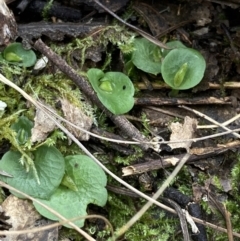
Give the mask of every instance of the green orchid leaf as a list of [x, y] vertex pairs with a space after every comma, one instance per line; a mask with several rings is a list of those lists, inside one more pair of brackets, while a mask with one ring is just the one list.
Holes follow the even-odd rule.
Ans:
[[34, 65], [36, 61], [36, 57], [35, 53], [31, 50], [28, 50], [24, 49], [21, 43], [12, 43], [5, 48], [3, 52], [3, 58], [10, 63], [15, 64], [26, 67], [30, 67]]
[[132, 54], [132, 61], [135, 66], [139, 69], [143, 70], [145, 72], [150, 73], [156, 75], [160, 73], [161, 73], [161, 62], [162, 58], [161, 53], [161, 48], [152, 43], [146, 39], [144, 38], [139, 38], [134, 40], [134, 46], [135, 50]]
[[116, 115], [123, 114], [131, 110], [134, 104], [134, 97], [133, 99], [134, 91], [134, 87], [130, 79], [124, 74], [120, 72], [109, 72], [105, 73], [99, 69], [92, 68], [88, 70], [87, 75], [90, 82], [93, 88], [96, 92], [99, 99], [106, 108]]
[[193, 49], [189, 48], [177, 48], [179, 49], [174, 49], [169, 52], [163, 60], [161, 69], [162, 71], [162, 76], [165, 82], [174, 89], [178, 90], [182, 90], [189, 89], [197, 85], [203, 78], [206, 67], [206, 63], [201, 53]]
[[[66, 218], [69, 219], [80, 216], [83, 216], [87, 214], [86, 210], [89, 203], [91, 203], [100, 206], [105, 206], [107, 199], [107, 191], [105, 187], [107, 182], [106, 176], [104, 172], [92, 159], [87, 156], [83, 155], [75, 155], [71, 156], [67, 156], [65, 159], [66, 163], [66, 175], [70, 177], [73, 181], [76, 186], [75, 190], [72, 190], [72, 188], [68, 188], [65, 186], [60, 186], [52, 196], [49, 200], [38, 200], [50, 207], [59, 213]], [[39, 213], [45, 217], [52, 220], [58, 220], [60, 219], [35, 202], [33, 203]], [[84, 220], [73, 221], [77, 226], [82, 227], [84, 224]], [[67, 224], [63, 226], [71, 227]]]
[[[64, 159], [61, 153], [54, 147], [41, 146], [37, 150], [33, 152], [34, 160], [34, 164], [36, 168], [40, 183], [39, 185], [36, 179], [36, 175], [31, 168], [28, 173], [20, 162], [21, 153], [14, 151], [9, 151], [5, 153], [0, 162], [0, 169], [14, 177], [7, 177], [0, 175], [0, 180], [33, 197], [37, 198], [41, 198], [48, 199], [55, 191], [60, 184], [64, 174], [65, 164]], [[24, 197], [16, 193], [11, 191], [16, 196], [24, 198]]]

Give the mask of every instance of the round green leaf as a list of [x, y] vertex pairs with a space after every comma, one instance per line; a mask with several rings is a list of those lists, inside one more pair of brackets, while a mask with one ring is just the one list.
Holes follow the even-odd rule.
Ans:
[[161, 68], [162, 72], [162, 76], [165, 82], [174, 89], [183, 90], [191, 88], [195, 86], [202, 80], [206, 66], [206, 63], [202, 55], [197, 51], [193, 49], [187, 48], [178, 48], [180, 49], [175, 49], [169, 52], [162, 62], [162, 66]]
[[[33, 153], [34, 159], [34, 164], [36, 168], [40, 183], [39, 185], [37, 181], [32, 168], [27, 173], [23, 165], [21, 165], [19, 161], [21, 157], [21, 153], [14, 151], [8, 151], [2, 158], [0, 162], [0, 169], [13, 176], [12, 178], [10, 177], [0, 176], [0, 180], [5, 182], [19, 190], [33, 197], [37, 198], [41, 198], [48, 199], [54, 192], [60, 184], [63, 176], [64, 175], [65, 165], [64, 159], [61, 153], [54, 147], [41, 146]], [[22, 196], [13, 192], [13, 194], [19, 197], [23, 197]]]
[[35, 53], [31, 50], [28, 50], [24, 49], [21, 43], [12, 43], [4, 49], [3, 54], [4, 59], [6, 60], [10, 63], [17, 64], [21, 66], [28, 67], [30, 67], [34, 65], [36, 61], [36, 57]]
[[113, 113], [117, 115], [119, 114], [123, 114], [131, 110], [134, 104], [134, 97], [133, 99], [134, 91], [134, 87], [131, 80], [124, 74], [120, 72], [109, 72], [105, 73], [99, 69], [92, 68], [86, 73], [93, 88], [96, 92], [99, 99], [105, 107]]
[[143, 70], [145, 72], [150, 73], [156, 75], [161, 72], [161, 48], [152, 43], [146, 39], [144, 38], [139, 38], [134, 40], [134, 46], [135, 50], [132, 54], [132, 61], [135, 66], [139, 69]]
[[[66, 173], [69, 178], [74, 182], [75, 188], [68, 188], [65, 186], [60, 186], [52, 196], [49, 200], [40, 200], [40, 201], [53, 209], [58, 212], [63, 216], [68, 219], [75, 218], [73, 217], [83, 216], [87, 214], [86, 210], [89, 203], [95, 204], [99, 206], [105, 206], [107, 199], [107, 191], [105, 187], [107, 182], [106, 176], [104, 172], [92, 159], [87, 156], [83, 155], [74, 155], [72, 156], [68, 156], [65, 158], [66, 164]], [[59, 220], [59, 218], [54, 215], [38, 204], [34, 202], [33, 203], [40, 214], [52, 220]], [[73, 222], [81, 228], [84, 224], [84, 220], [83, 219]], [[67, 223], [65, 226], [70, 227]]]

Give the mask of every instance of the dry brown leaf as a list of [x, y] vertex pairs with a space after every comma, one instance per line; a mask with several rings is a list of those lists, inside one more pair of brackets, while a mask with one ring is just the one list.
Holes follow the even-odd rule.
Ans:
[[[197, 120], [186, 116], [184, 119], [184, 123], [182, 124], [178, 122], [170, 124], [170, 128], [172, 132], [172, 133], [170, 137], [170, 141], [179, 141], [188, 139], [192, 139], [194, 137], [194, 133], [197, 127]], [[192, 141], [185, 141], [187, 142], [182, 142], [169, 144], [169, 145], [172, 149], [181, 148], [185, 148], [189, 153], [189, 149], [192, 143]]]
[[[50, 119], [44, 112], [37, 108], [36, 113], [34, 120], [34, 127], [32, 128], [32, 132], [31, 141], [34, 142], [40, 142], [45, 140], [50, 132], [51, 132], [55, 129], [56, 125], [53, 120]], [[54, 111], [51, 107], [45, 104], [47, 107], [53, 111]]]
[[[27, 200], [20, 199], [12, 195], [11, 195], [2, 203], [2, 208], [5, 213], [10, 218], [6, 221], [13, 226], [9, 231], [18, 230], [22, 230], [34, 228], [40, 226], [49, 224], [43, 219], [41, 217], [35, 209], [31, 201]], [[6, 237], [1, 239], [1, 241], [5, 241], [28, 240], [38, 241], [43, 240], [58, 240], [58, 228], [53, 229], [46, 230], [39, 232], [34, 233], [30, 233], [15, 235], [6, 235]]]
[[[89, 131], [92, 125], [93, 121], [93, 119], [85, 114], [81, 108], [75, 106], [66, 99], [61, 99], [60, 102], [61, 100], [62, 109], [65, 119], [77, 126]], [[86, 141], [89, 139], [89, 135], [86, 133], [70, 125], [66, 125], [66, 128], [80, 140], [82, 141]]]

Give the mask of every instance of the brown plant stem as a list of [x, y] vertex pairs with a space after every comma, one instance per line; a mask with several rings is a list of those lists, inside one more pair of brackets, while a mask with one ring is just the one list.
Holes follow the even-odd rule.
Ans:
[[202, 98], [204, 97], [188, 98], [159, 98], [153, 98], [144, 97], [140, 98], [135, 98], [135, 105], [147, 106], [150, 105], [154, 106], [173, 105], [201, 105], [205, 104], [224, 105], [232, 105], [232, 100], [230, 97], [220, 98], [210, 97]]
[[[230, 81], [222, 84], [212, 83], [208, 83], [208, 89], [219, 89], [223, 88], [228, 89], [236, 89], [240, 88], [240, 83], [236, 81]], [[171, 89], [171, 87], [166, 84], [167, 83], [161, 82], [151, 82], [151, 85], [153, 89]], [[144, 82], [140, 82], [135, 84], [136, 87], [141, 90], [145, 90], [149, 88], [148, 87]]]

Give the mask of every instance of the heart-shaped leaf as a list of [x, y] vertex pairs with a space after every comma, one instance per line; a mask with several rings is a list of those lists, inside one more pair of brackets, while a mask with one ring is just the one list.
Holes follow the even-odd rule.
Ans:
[[87, 75], [90, 82], [93, 88], [96, 92], [99, 99], [105, 107], [113, 113], [117, 115], [119, 114], [123, 114], [131, 110], [134, 104], [134, 97], [133, 99], [134, 91], [134, 87], [130, 79], [124, 74], [120, 72], [109, 72], [105, 73], [99, 69], [93, 68], [88, 70]]
[[[107, 182], [106, 176], [104, 172], [92, 159], [87, 156], [83, 155], [73, 155], [65, 158], [66, 162], [66, 173], [73, 181], [76, 188], [72, 189], [65, 186], [60, 186], [52, 196], [49, 200], [39, 200], [43, 203], [52, 208], [66, 218], [69, 219], [79, 216], [83, 216], [87, 214], [86, 211], [87, 205], [90, 203], [95, 204], [99, 206], [105, 206], [107, 199], [107, 192], [105, 187]], [[38, 204], [34, 202], [34, 205], [40, 214], [52, 220], [59, 220], [57, 217]], [[73, 222], [81, 228], [84, 224], [84, 220], [80, 220]], [[65, 226], [70, 227], [67, 223]]]
[[132, 61], [135, 66], [139, 69], [143, 70], [145, 72], [150, 73], [155, 75], [159, 73], [161, 73], [161, 48], [152, 43], [146, 39], [144, 38], [139, 38], [134, 40], [134, 46], [135, 50], [132, 54]]
[[[21, 153], [14, 151], [8, 151], [2, 158], [0, 162], [0, 169], [13, 176], [14, 177], [6, 177], [0, 175], [0, 180], [33, 197], [38, 198], [48, 199], [53, 194], [56, 189], [60, 184], [63, 177], [65, 168], [65, 164], [64, 159], [61, 153], [54, 147], [41, 146], [37, 150], [33, 152], [34, 160], [34, 164], [38, 173], [40, 184], [37, 182], [35, 174], [33, 173], [33, 169], [30, 169], [27, 173], [24, 167], [19, 161], [21, 157]], [[13, 194], [19, 197], [23, 197], [22, 196], [13, 192]]]

